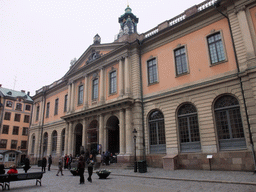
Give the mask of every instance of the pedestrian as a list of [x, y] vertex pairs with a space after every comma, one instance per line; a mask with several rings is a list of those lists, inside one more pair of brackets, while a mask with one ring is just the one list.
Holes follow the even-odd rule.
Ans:
[[68, 169], [70, 170], [71, 169], [71, 165], [73, 158], [71, 153], [68, 159]]
[[50, 171], [50, 169], [52, 162], [52, 157], [53, 156], [49, 155], [48, 160], [48, 171]]
[[57, 177], [60, 171], [62, 176], [64, 175], [62, 171], [63, 165], [63, 159], [61, 158], [59, 158], [58, 167], [59, 168], [57, 173], [56, 175]]
[[25, 164], [24, 169], [25, 173], [27, 173], [27, 172], [30, 168], [30, 160], [26, 157], [24, 161], [24, 166]]
[[18, 172], [16, 168], [16, 165], [12, 165], [10, 168], [10, 170], [6, 173], [9, 174], [17, 174]]
[[68, 155], [66, 154], [64, 158], [64, 169], [67, 169], [68, 167], [68, 162], [67, 164], [68, 160]]
[[84, 158], [85, 157], [81, 156], [80, 155], [78, 164], [77, 169], [78, 173], [80, 177], [80, 184], [84, 184], [84, 173], [85, 165]]
[[105, 152], [103, 150], [103, 153], [101, 155], [101, 164], [104, 165], [105, 163], [105, 157], [104, 156]]
[[42, 162], [42, 172], [46, 173], [45, 172], [45, 169], [47, 164], [47, 160], [46, 157], [43, 157]]
[[94, 163], [93, 156], [94, 155], [90, 154], [88, 160], [87, 158], [88, 170], [89, 177], [86, 179], [90, 182], [92, 182], [92, 178], [91, 178], [93, 171], [93, 167]]
[[0, 164], [0, 174], [5, 174], [4, 165], [5, 164]]

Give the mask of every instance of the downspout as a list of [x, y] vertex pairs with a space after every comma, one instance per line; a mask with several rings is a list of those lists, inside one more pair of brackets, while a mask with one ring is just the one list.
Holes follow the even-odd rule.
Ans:
[[137, 40], [139, 45], [139, 60], [140, 74], [140, 78], [141, 94], [141, 98], [142, 114], [142, 123], [143, 139], [143, 159], [146, 160], [146, 156], [145, 141], [145, 130], [144, 115], [144, 104], [143, 89], [142, 75], [142, 71], [141, 56], [141, 48], [143, 41]]
[[42, 150], [41, 152], [42, 148], [42, 144], [43, 134], [44, 118], [45, 111], [46, 99], [46, 91], [44, 91], [43, 96], [44, 101], [43, 99], [44, 102], [43, 109], [42, 123], [41, 128], [41, 137], [40, 144], [39, 155], [39, 159], [43, 158], [41, 157], [42, 153], [41, 155]]
[[247, 125], [248, 125], [249, 135], [250, 140], [253, 159], [254, 165], [254, 173], [256, 173], [256, 165], [255, 158], [254, 143], [252, 138], [251, 125], [250, 127], [249, 117], [248, 115], [246, 102], [245, 98], [243, 85], [241, 77], [239, 74], [240, 74], [240, 70], [238, 62], [237, 54], [235, 48], [234, 40], [232, 31], [230, 21], [228, 17], [228, 16], [221, 12], [218, 8], [220, 5], [221, 0], [220, 0], [216, 2], [214, 6], [217, 11], [226, 18], [227, 18], [228, 23], [231, 37], [235, 58], [237, 70], [237, 76], [239, 80], [242, 96], [245, 110]]

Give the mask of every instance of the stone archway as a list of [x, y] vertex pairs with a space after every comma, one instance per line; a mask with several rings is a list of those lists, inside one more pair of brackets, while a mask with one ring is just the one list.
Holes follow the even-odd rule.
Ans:
[[75, 156], [80, 155], [80, 149], [82, 145], [82, 133], [83, 127], [81, 123], [80, 123], [76, 125], [75, 130]]
[[108, 135], [108, 151], [114, 155], [115, 154], [120, 152], [119, 137], [119, 120], [116, 116], [112, 116], [108, 119], [107, 123]]

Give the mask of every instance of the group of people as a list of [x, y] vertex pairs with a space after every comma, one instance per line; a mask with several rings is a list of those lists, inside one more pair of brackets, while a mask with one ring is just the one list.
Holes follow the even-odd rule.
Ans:
[[[43, 157], [42, 162], [42, 172], [45, 172], [45, 169], [47, 165], [47, 161], [46, 157]], [[53, 156], [49, 155], [48, 160], [48, 170], [49, 172], [52, 164], [52, 157]]]
[[84, 184], [84, 177], [85, 163], [87, 163], [88, 167], [88, 175], [89, 175], [87, 179], [90, 182], [92, 182], [92, 178], [91, 178], [93, 171], [93, 166], [95, 162], [94, 161], [93, 156], [91, 153], [85, 162], [85, 160], [86, 156], [85, 158], [82, 154], [79, 158], [77, 169], [78, 174], [80, 177], [80, 184]]
[[73, 158], [71, 154], [68, 156], [67, 153], [64, 157], [64, 169], [71, 169], [71, 165]]

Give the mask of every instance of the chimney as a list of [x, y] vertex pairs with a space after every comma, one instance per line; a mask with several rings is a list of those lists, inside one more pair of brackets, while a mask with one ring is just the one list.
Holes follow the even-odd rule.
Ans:
[[22, 93], [25, 93], [25, 90], [21, 90]]
[[27, 95], [30, 96], [30, 92], [28, 90]]

